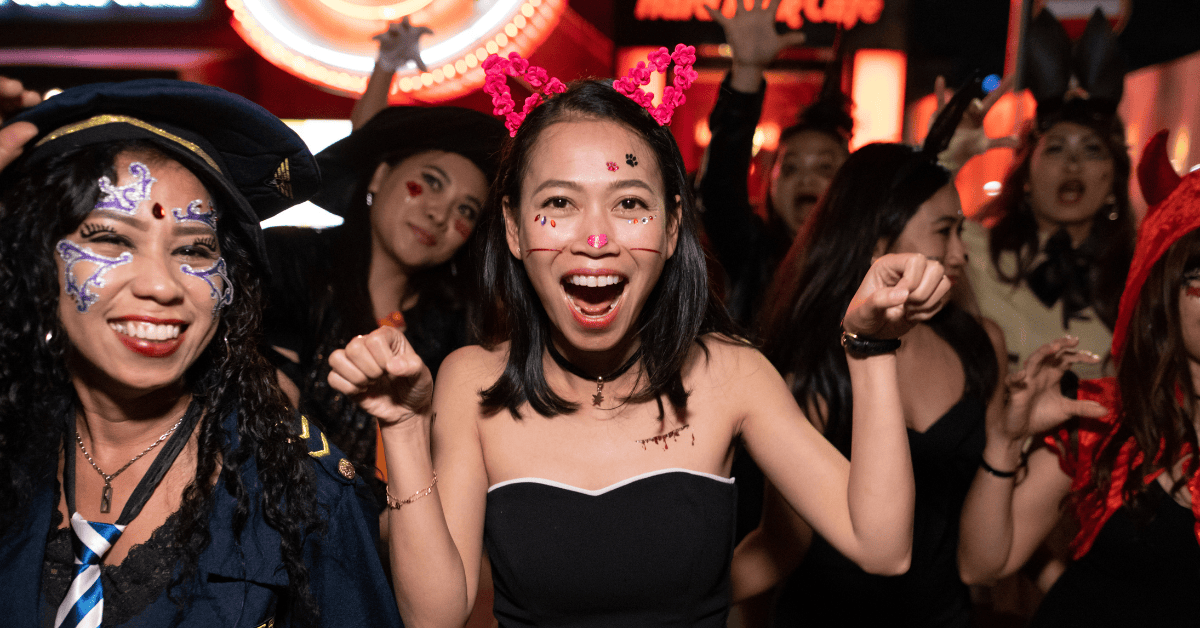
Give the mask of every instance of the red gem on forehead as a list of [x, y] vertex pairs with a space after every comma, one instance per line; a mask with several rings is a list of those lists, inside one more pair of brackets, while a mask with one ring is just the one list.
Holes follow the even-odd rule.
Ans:
[[615, 162], [610, 161], [606, 162], [606, 164], [608, 171], [617, 171], [619, 167], [618, 166]]
[[152, 214], [155, 218], [160, 219], [165, 218], [165, 211], [161, 204], [156, 202], [152, 208]]

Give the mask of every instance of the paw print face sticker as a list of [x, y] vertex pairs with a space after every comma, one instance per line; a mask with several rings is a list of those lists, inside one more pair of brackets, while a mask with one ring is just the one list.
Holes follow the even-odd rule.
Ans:
[[619, 167], [616, 163], [612, 161], [607, 161], [609, 162], [606, 162], [607, 169], [610, 171], [616, 171], [620, 168]]
[[631, 167], [637, 167], [638, 163], [636, 156], [632, 154], [626, 154], [625, 159], [626, 163]]

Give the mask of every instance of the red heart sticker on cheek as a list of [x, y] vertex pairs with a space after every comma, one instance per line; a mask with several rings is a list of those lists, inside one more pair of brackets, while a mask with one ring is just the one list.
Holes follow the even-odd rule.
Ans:
[[473, 227], [464, 220], [460, 218], [455, 220], [454, 225], [455, 230], [465, 239], [469, 238]]
[[421, 185], [414, 181], [408, 181], [406, 184], [408, 192], [413, 197], [421, 195], [423, 193], [423, 189]]

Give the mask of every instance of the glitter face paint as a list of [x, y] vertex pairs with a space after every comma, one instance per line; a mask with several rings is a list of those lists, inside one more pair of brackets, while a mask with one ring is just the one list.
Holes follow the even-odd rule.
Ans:
[[[216, 263], [209, 268], [197, 270], [188, 264], [182, 264], [180, 268], [181, 272], [202, 279], [209, 285], [211, 292], [210, 296], [216, 301], [212, 311], [214, 318], [222, 307], [231, 304], [233, 300], [232, 284], [228, 275], [225, 261], [223, 257], [217, 259]], [[214, 275], [223, 279], [223, 288], [219, 291], [213, 279]]]
[[[91, 288], [102, 288], [105, 284], [104, 275], [114, 268], [132, 261], [132, 255], [127, 251], [114, 258], [97, 254], [89, 247], [81, 247], [69, 240], [61, 239], [54, 248], [64, 262], [64, 292], [75, 299], [77, 312], [84, 313], [99, 299], [99, 295], [92, 292]], [[78, 262], [89, 262], [97, 265], [94, 271], [84, 282], [79, 282], [74, 270]]]
[[190, 202], [185, 209], [176, 208], [172, 210], [172, 215], [177, 222], [193, 221], [202, 223], [215, 231], [218, 218], [215, 211], [210, 208], [208, 211], [196, 211], [203, 207], [203, 201], [199, 199]]
[[619, 167], [616, 163], [612, 161], [608, 161], [607, 163], [606, 161], [606, 166], [609, 171], [616, 171], [620, 168]]
[[608, 244], [608, 238], [606, 234], [599, 234], [597, 235], [590, 235], [587, 239], [587, 244], [594, 248], [601, 248]]
[[123, 186], [115, 187], [107, 176], [101, 177], [98, 182], [102, 196], [95, 206], [94, 210], [107, 210], [133, 216], [139, 204], [150, 197], [151, 187], [157, 180], [151, 176], [149, 168], [141, 162], [132, 162], [127, 169], [134, 180]]
[[414, 181], [407, 181], [406, 185], [408, 193], [411, 197], [415, 197], [420, 195], [423, 193], [423, 189], [421, 185]]

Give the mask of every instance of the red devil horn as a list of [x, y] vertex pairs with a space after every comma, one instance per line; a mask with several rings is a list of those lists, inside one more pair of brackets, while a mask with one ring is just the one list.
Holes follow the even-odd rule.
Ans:
[[1152, 207], [1157, 205], [1169, 196], [1180, 183], [1182, 178], [1176, 173], [1169, 159], [1167, 152], [1168, 130], [1160, 130], [1149, 141], [1143, 150], [1142, 157], [1137, 167], [1137, 174], [1144, 199]]

